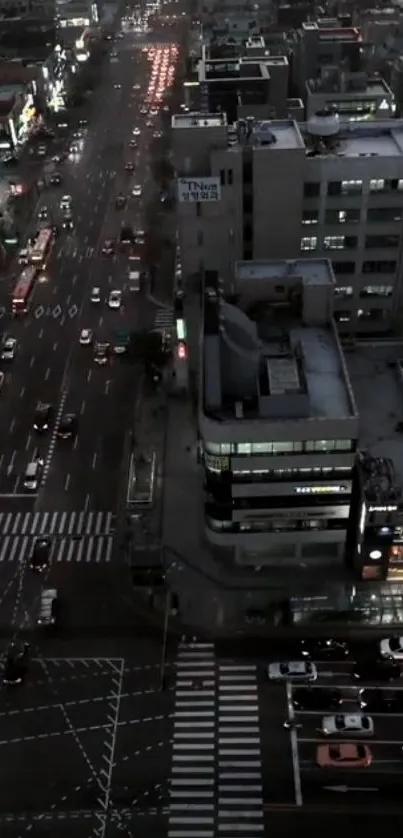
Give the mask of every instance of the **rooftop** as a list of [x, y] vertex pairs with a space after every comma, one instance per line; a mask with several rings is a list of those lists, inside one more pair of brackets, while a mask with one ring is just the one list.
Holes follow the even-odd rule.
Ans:
[[[330, 153], [332, 157], [339, 155], [343, 157], [374, 157], [378, 156], [387, 157], [400, 157], [403, 153], [403, 119], [376, 120], [357, 122], [338, 122], [336, 117], [325, 117], [324, 119], [334, 119], [335, 132], [322, 140], [322, 146], [314, 150], [315, 154], [326, 156]], [[302, 135], [308, 149], [316, 139], [310, 133], [310, 122], [300, 126]], [[317, 117], [313, 117], [315, 124], [317, 124]]]
[[265, 67], [256, 58], [236, 59], [231, 58], [212, 60], [200, 61], [198, 65], [198, 76], [200, 82], [207, 81], [212, 82], [223, 79], [230, 80], [246, 78], [261, 78], [265, 73]]
[[221, 113], [215, 114], [193, 112], [186, 114], [175, 114], [172, 118], [172, 128], [208, 128], [224, 126], [227, 124], [226, 115]]
[[276, 149], [304, 149], [305, 145], [298, 126], [294, 120], [261, 120], [250, 117], [244, 119], [239, 119], [234, 131], [231, 132], [231, 139], [230, 146], [235, 147], [239, 144], [246, 144], [256, 146], [265, 146]]
[[[227, 420], [254, 419], [277, 421], [319, 419], [350, 419], [356, 415], [353, 397], [336, 331], [331, 316], [334, 281], [332, 268], [327, 260], [279, 261], [252, 263], [237, 263], [235, 271], [233, 296], [223, 299], [213, 293], [210, 287], [206, 293], [204, 324], [204, 394], [205, 414]], [[319, 286], [324, 290], [317, 294]]]
[[359, 430], [360, 448], [377, 457], [392, 458], [398, 484], [403, 486], [403, 434], [396, 429], [398, 423], [403, 421], [403, 383], [402, 370], [399, 360], [403, 358], [403, 344], [390, 346], [361, 346], [345, 356], [359, 415]]
[[318, 94], [322, 93], [332, 94], [332, 100], [339, 97], [348, 99], [352, 98], [356, 98], [361, 101], [362, 97], [390, 97], [392, 93], [386, 81], [380, 77], [369, 78], [366, 73], [362, 72], [349, 74], [344, 79], [340, 72], [337, 70], [321, 77], [307, 80], [306, 85], [307, 89], [310, 94]]

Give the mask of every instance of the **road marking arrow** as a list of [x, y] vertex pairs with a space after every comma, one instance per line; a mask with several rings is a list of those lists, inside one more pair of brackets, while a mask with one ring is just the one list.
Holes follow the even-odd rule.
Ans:
[[72, 319], [73, 318], [78, 315], [78, 308], [74, 303], [68, 310], [69, 317]]
[[373, 787], [350, 787], [346, 785], [337, 785], [335, 786], [325, 786], [324, 789], [330, 791], [338, 793], [346, 793], [350, 791], [355, 792], [378, 792], [380, 789]]
[[61, 316], [62, 312], [61, 306], [58, 303], [54, 308], [52, 314], [52, 315], [54, 319], [58, 319]]
[[39, 305], [35, 310], [34, 315], [35, 319], [39, 319], [44, 315], [45, 311], [43, 306], [41, 305]]

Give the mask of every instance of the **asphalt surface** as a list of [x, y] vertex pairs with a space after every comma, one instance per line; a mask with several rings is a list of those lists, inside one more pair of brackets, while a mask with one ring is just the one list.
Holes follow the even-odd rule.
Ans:
[[[118, 236], [123, 218], [144, 229], [144, 209], [154, 189], [149, 166], [151, 138], [160, 118], [153, 117], [153, 128], [147, 128], [140, 112], [149, 76], [149, 60], [142, 50], [142, 38], [128, 33], [114, 45], [117, 56], [110, 59], [104, 70], [103, 81], [93, 95], [90, 123], [79, 140], [80, 151], [57, 167], [63, 174], [63, 185], [43, 192], [40, 205], [48, 208], [49, 218], [56, 223], [61, 221], [60, 200], [63, 194], [71, 194], [74, 229], [73, 233], [61, 232], [55, 243], [44, 282], [37, 283], [28, 315], [7, 323], [3, 320], [3, 329], [17, 338], [18, 348], [15, 360], [3, 368], [6, 374], [2, 395], [0, 470], [0, 500], [25, 494], [22, 480], [27, 463], [39, 456], [44, 460], [42, 487], [35, 501], [35, 510], [92, 511], [111, 511], [115, 509], [118, 495], [125, 433], [132, 420], [139, 378], [139, 370], [115, 358], [105, 369], [94, 366], [92, 349], [78, 345], [81, 328], [91, 328], [95, 339], [111, 340], [115, 328], [143, 328], [152, 324], [156, 308], [141, 295], [128, 292], [128, 259], [124, 251], [108, 257], [101, 254], [104, 239]], [[79, 419], [79, 433], [73, 445], [56, 444], [56, 429], [62, 413], [75, 412]], [[56, 417], [48, 433], [39, 436], [31, 429], [37, 401], [52, 403]], [[115, 210], [115, 197], [120, 191], [129, 196], [134, 182], [142, 184], [142, 198], [129, 198], [127, 208], [120, 211]], [[111, 311], [105, 303], [112, 288], [122, 290], [122, 305], [119, 311]], [[128, 149], [128, 144], [135, 126], [141, 129], [137, 150]], [[95, 285], [101, 289], [101, 304], [90, 303], [90, 291]], [[135, 162], [136, 170], [132, 178], [124, 169], [127, 159]], [[25, 498], [21, 498], [21, 510], [26, 511]], [[141, 84], [141, 90], [132, 90], [135, 83]]]

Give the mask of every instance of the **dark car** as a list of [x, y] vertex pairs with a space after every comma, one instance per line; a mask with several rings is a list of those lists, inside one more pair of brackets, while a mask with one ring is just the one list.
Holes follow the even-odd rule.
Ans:
[[52, 420], [53, 414], [53, 409], [51, 405], [43, 403], [39, 403], [35, 412], [34, 418], [33, 427], [36, 432], [40, 433], [44, 432], [48, 430]]
[[116, 196], [115, 203], [115, 205], [117, 209], [122, 209], [125, 207], [126, 203], [126, 196], [121, 193]]
[[50, 184], [53, 185], [60, 185], [62, 182], [62, 175], [59, 173], [57, 172], [53, 174], [52, 175], [50, 179]]
[[105, 255], [113, 255], [115, 251], [115, 244], [114, 240], [110, 239], [106, 239], [102, 247], [102, 254]]
[[342, 660], [350, 654], [348, 646], [345, 642], [331, 638], [325, 639], [310, 639], [301, 641], [301, 651], [303, 656], [308, 656], [317, 660]]
[[77, 416], [74, 414], [64, 414], [61, 419], [57, 431], [57, 438], [65, 440], [70, 439], [76, 435], [78, 430], [78, 425]]
[[5, 661], [3, 672], [3, 684], [6, 686], [15, 686], [20, 685], [24, 682], [28, 667], [29, 652], [30, 646], [26, 643], [19, 649], [14, 643], [9, 649]]
[[50, 538], [44, 537], [43, 538], [39, 538], [35, 541], [32, 553], [29, 560], [29, 568], [36, 573], [42, 573], [49, 568], [50, 556], [52, 543]]
[[131, 172], [129, 173], [133, 172], [135, 167], [133, 162], [127, 162], [125, 166], [126, 171]]
[[308, 688], [298, 688], [292, 691], [292, 698], [294, 709], [302, 711], [318, 711], [337, 710], [343, 702], [342, 694], [339, 689], [326, 688], [322, 689]]
[[360, 690], [359, 694], [360, 708], [367, 713], [403, 713], [403, 691], [394, 691], [390, 689], [365, 689]]
[[392, 658], [384, 659], [372, 657], [371, 658], [359, 660], [355, 664], [353, 672], [353, 677], [358, 680], [373, 680], [387, 682], [401, 678], [401, 670], [398, 664], [394, 662]]
[[135, 239], [132, 227], [126, 224], [122, 224], [120, 235], [120, 243], [126, 245], [135, 244]]
[[73, 220], [71, 216], [67, 215], [63, 218], [62, 223], [62, 228], [65, 230], [72, 230], [74, 225], [73, 224]]

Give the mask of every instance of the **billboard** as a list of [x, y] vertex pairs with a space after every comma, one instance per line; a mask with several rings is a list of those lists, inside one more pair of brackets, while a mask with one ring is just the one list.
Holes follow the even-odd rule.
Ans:
[[219, 178], [211, 177], [203, 178], [179, 178], [177, 183], [178, 195], [178, 201], [181, 203], [193, 203], [216, 202], [220, 200], [221, 196], [221, 187]]

